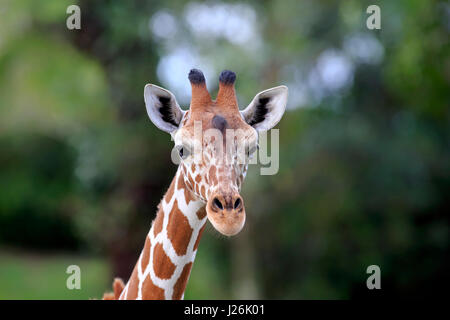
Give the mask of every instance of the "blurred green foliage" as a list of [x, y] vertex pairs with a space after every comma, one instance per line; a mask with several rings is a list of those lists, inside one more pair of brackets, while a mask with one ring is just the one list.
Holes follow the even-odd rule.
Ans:
[[[259, 176], [259, 167], [251, 167], [243, 189], [248, 216], [244, 232], [232, 239], [221, 238], [209, 227], [201, 243], [185, 298], [255, 298], [332, 299], [371, 296], [365, 285], [367, 265], [375, 264], [381, 267], [383, 296], [413, 298], [440, 295], [448, 282], [449, 252], [449, 201], [450, 159], [449, 146], [450, 56], [449, 52], [450, 8], [446, 1], [241, 1], [176, 2], [158, 1], [78, 1], [82, 14], [80, 31], [66, 29], [66, 8], [74, 1], [6, 1], [0, 3], [0, 243], [30, 251], [70, 250], [69, 258], [49, 257], [49, 252], [25, 258], [20, 254], [0, 254], [0, 298], [74, 298], [100, 297], [114, 276], [129, 277], [159, 203], [177, 168], [170, 162], [171, 138], [149, 122], [143, 102], [143, 86], [152, 82], [174, 91], [181, 105], [188, 107], [189, 89], [186, 70], [193, 67], [204, 69], [212, 94], [217, 90], [217, 79], [222, 68], [237, 71], [236, 87], [241, 108], [259, 91], [281, 84], [290, 86], [289, 108], [280, 124], [280, 172], [275, 176]], [[105, 257], [106, 263], [87, 259], [82, 268], [90, 275], [84, 280], [88, 289], [76, 297], [65, 288], [65, 268], [85, 254]], [[381, 6], [381, 30], [367, 30], [365, 9], [372, 3]], [[36, 267], [48, 286], [37, 287], [32, 273], [24, 275]]]
[[[93, 258], [63, 254], [37, 254], [20, 252], [8, 250], [1, 250], [0, 256], [0, 299], [18, 299], [23, 300], [36, 299], [40, 300], [51, 299], [69, 299], [74, 300], [94, 298], [95, 297], [99, 298], [99, 293], [103, 291], [109, 284], [104, 274], [108, 273], [109, 269], [105, 262], [98, 258]], [[67, 267], [74, 264], [79, 266], [81, 271], [80, 284], [81, 290], [68, 290], [66, 286], [66, 281], [70, 274], [66, 273]]]

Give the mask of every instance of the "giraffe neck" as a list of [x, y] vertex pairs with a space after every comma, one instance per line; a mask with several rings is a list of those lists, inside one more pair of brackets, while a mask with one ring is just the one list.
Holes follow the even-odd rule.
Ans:
[[167, 192], [158, 207], [158, 213], [146, 238], [144, 247], [131, 276], [119, 299], [182, 299], [195, 257], [198, 245], [206, 220], [205, 202], [196, 198], [185, 185], [180, 168], [179, 168]]

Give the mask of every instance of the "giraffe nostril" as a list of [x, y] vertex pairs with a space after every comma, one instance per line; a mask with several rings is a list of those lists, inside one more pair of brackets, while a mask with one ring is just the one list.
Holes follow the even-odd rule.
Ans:
[[213, 203], [214, 206], [220, 210], [223, 210], [223, 206], [221, 202], [220, 202], [218, 198], [214, 198]]
[[239, 198], [237, 198], [234, 204], [234, 209], [238, 209], [241, 204], [241, 199]]

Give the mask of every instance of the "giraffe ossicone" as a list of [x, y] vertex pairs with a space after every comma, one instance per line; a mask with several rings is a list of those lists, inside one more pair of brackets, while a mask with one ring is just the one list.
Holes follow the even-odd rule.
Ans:
[[216, 100], [212, 100], [206, 86], [204, 74], [199, 70], [193, 68], [188, 75], [192, 90], [190, 108], [186, 111], [181, 109], [174, 95], [169, 91], [152, 84], [147, 84], [144, 89], [144, 98], [147, 112], [152, 122], [160, 129], [171, 134], [174, 141], [179, 165], [177, 172], [159, 206], [156, 217], [152, 224], [138, 261], [126, 286], [121, 280], [115, 279], [113, 286], [114, 294], [105, 294], [104, 299], [182, 299], [205, 224], [208, 219], [217, 231], [227, 236], [235, 235], [243, 228], [246, 218], [244, 203], [240, 190], [247, 171], [249, 161], [258, 144], [258, 132], [269, 130], [279, 122], [285, 110], [288, 93], [287, 86], [280, 86], [260, 92], [243, 111], [239, 111], [234, 85], [236, 74], [228, 70], [223, 71], [219, 78], [219, 89]]

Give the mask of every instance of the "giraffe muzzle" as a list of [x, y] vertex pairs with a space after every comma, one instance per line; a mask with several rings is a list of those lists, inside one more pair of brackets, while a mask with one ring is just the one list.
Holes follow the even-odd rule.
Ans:
[[227, 193], [215, 192], [208, 200], [206, 208], [208, 219], [217, 231], [227, 236], [232, 236], [240, 232], [245, 222], [245, 211], [243, 199], [238, 193]]

